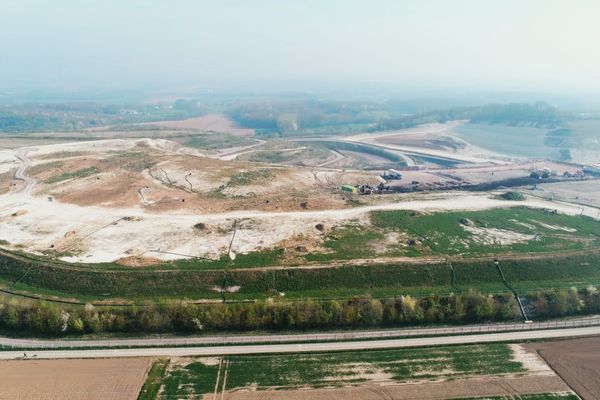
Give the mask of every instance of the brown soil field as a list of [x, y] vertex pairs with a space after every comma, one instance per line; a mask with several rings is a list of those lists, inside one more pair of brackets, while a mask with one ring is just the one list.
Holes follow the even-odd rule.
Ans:
[[4, 361], [0, 362], [0, 400], [133, 400], [137, 399], [140, 390], [143, 385], [152, 362], [151, 358], [124, 358], [122, 359], [89, 359], [57, 360], [26, 360]]
[[200, 117], [177, 121], [161, 121], [144, 124], [178, 129], [188, 129], [204, 131], [223, 132], [241, 136], [249, 136], [254, 135], [254, 130], [250, 129], [237, 127], [234, 122], [224, 115], [218, 114], [211, 114]]
[[[355, 387], [316, 389], [259, 391], [241, 391], [226, 393], [223, 398], [229, 400], [340, 400], [352, 399], [359, 400], [378, 400], [383, 399], [406, 400], [441, 400], [457, 398], [501, 396], [508, 396], [528, 394], [557, 393], [570, 392], [569, 388], [558, 376], [523, 376], [519, 377], [485, 377], [433, 382], [424, 382], [395, 385], [366, 385]], [[213, 399], [213, 394], [203, 396], [205, 400]]]
[[[30, 168], [30, 175], [40, 183], [35, 194], [52, 196], [59, 201], [83, 206], [130, 207], [140, 206], [151, 212], [166, 212], [176, 210], [189, 210], [202, 213], [249, 209], [268, 211], [345, 208], [346, 204], [341, 196], [335, 196], [336, 190], [343, 183], [364, 182], [374, 181], [374, 176], [367, 174], [328, 173], [324, 182], [308, 169], [277, 167], [247, 162], [223, 161], [210, 158], [185, 155], [171, 155], [155, 149], [146, 149], [138, 146], [123, 155], [102, 152], [98, 154], [37, 163]], [[98, 172], [90, 176], [66, 180], [48, 185], [43, 183], [47, 179], [91, 167], [96, 168]], [[242, 176], [243, 183], [227, 186], [230, 179]], [[265, 177], [261, 178], [260, 171], [266, 171]]]
[[526, 346], [531, 349], [535, 350], [574, 391], [584, 400], [595, 400], [600, 399], [600, 337], [587, 338], [550, 342], [544, 343], [534, 343]]

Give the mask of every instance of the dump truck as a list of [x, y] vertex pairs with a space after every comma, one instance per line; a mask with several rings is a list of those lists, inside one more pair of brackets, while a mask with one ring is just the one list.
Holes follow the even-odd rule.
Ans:
[[356, 187], [355, 186], [344, 184], [346, 185], [342, 185], [342, 191], [354, 193], [357, 193], [358, 191]]

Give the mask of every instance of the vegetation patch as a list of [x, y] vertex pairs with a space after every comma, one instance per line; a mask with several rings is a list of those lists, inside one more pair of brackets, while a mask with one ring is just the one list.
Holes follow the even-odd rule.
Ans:
[[82, 169], [73, 172], [66, 172], [62, 174], [50, 177], [43, 182], [47, 184], [52, 184], [60, 182], [71, 179], [82, 178], [90, 176], [98, 173], [100, 171], [95, 167], [90, 167]]
[[[289, 301], [281, 298], [271, 298], [267, 300], [218, 303], [190, 303], [186, 301], [165, 301], [153, 302], [146, 300], [137, 304], [115, 306], [105, 305], [96, 307], [90, 304], [41, 301], [6, 296], [0, 297], [0, 328], [8, 331], [50, 335], [91, 334], [99, 332], [118, 333], [149, 333], [182, 332], [192, 333], [234, 331], [325, 329], [383, 327], [402, 327], [438, 323], [452, 324], [497, 321], [515, 321], [520, 319], [520, 311], [513, 293], [487, 294], [471, 290], [465, 293], [441, 295], [435, 294], [419, 297], [401, 295], [380, 299], [364, 296], [358, 296], [347, 299], [322, 299], [318, 301], [307, 299]], [[589, 286], [584, 289], [558, 289], [540, 290], [520, 294], [528, 316], [537, 318], [560, 317], [571, 315], [592, 314], [600, 312], [600, 295], [597, 286]]]
[[373, 250], [368, 243], [372, 241], [382, 239], [383, 234], [355, 224], [356, 225], [348, 225], [334, 228], [328, 233], [323, 245], [327, 252], [321, 253], [313, 253], [306, 256], [307, 261], [317, 261], [321, 262], [339, 259], [365, 258], [372, 256]]
[[212, 150], [224, 148], [228, 148], [251, 145], [257, 143], [252, 139], [247, 137], [234, 135], [227, 133], [220, 133], [216, 134], [208, 134], [204, 135], [196, 134], [188, 137], [178, 138], [178, 141], [184, 145], [190, 147]]
[[257, 169], [255, 170], [243, 171], [235, 175], [231, 176], [226, 186], [230, 187], [245, 186], [255, 184], [270, 178], [274, 177], [274, 172], [269, 169]]
[[380, 351], [363, 351], [332, 353], [270, 355], [238, 356], [227, 357], [222, 364], [207, 365], [202, 359], [197, 359], [186, 365], [173, 367], [164, 378], [161, 394], [156, 399], [198, 397], [213, 392], [217, 380], [222, 381], [225, 368], [227, 372], [227, 390], [249, 389], [254, 390], [308, 388], [355, 385], [371, 381], [380, 382], [405, 382], [413, 380], [449, 378], [458, 378], [468, 376], [513, 374], [526, 371], [522, 364], [513, 360], [511, 348], [504, 344], [486, 344], [445, 347], [435, 347], [416, 349], [400, 349]]
[[[284, 292], [286, 298], [346, 299], [359, 295], [370, 295], [380, 298], [402, 295], [427, 296], [433, 294], [464, 293], [472, 289], [489, 293], [504, 293], [507, 289], [501, 279], [492, 259], [449, 259], [445, 261], [359, 265], [317, 266], [313, 268], [261, 269], [250, 268], [257, 263], [278, 263], [283, 254], [280, 249], [237, 256], [233, 264], [225, 257], [218, 260], [179, 261], [169, 264], [133, 269], [114, 264], [100, 264], [76, 265], [52, 262], [39, 258], [27, 258], [4, 254], [0, 258], [0, 279], [11, 284], [13, 289], [39, 293], [47, 291], [56, 296], [101, 299], [119, 298], [123, 299], [176, 298], [245, 300], [278, 297]], [[600, 283], [600, 267], [598, 252], [530, 257], [499, 257], [502, 268], [508, 281], [518, 290], [527, 292], [543, 288], [568, 288], [572, 286], [581, 288]], [[237, 293], [220, 293], [213, 291], [215, 287], [240, 286]]]
[[28, 168], [28, 174], [34, 176], [40, 173], [47, 171], [47, 170], [59, 168], [63, 166], [63, 162], [59, 161], [52, 161], [46, 163], [38, 164], [34, 166]]
[[160, 359], [154, 362], [149, 372], [146, 380], [138, 397], [138, 400], [152, 400], [157, 399], [159, 392], [169, 364], [169, 360]]
[[508, 191], [499, 196], [504, 200], [515, 201], [521, 201], [525, 200], [525, 196], [522, 193], [514, 191]]
[[558, 214], [550, 210], [543, 210], [518, 207], [505, 209], [496, 209], [481, 211], [467, 211], [427, 214], [422, 214], [411, 211], [376, 211], [371, 213], [371, 221], [374, 228], [390, 231], [406, 232], [424, 245], [424, 249], [416, 254], [476, 255], [502, 253], [542, 252], [584, 249], [600, 246], [600, 222], [585, 216], [573, 216]]
[[[518, 395], [517, 399], [522, 400], [581, 400], [577, 395], [569, 393], [547, 393], [545, 394], [538, 394], [522, 395]], [[497, 396], [493, 397], [482, 397], [462, 399], [456, 399], [459, 400], [512, 400], [516, 398], [513, 396]]]
[[101, 160], [102, 169], [109, 170], [115, 168], [119, 168], [133, 172], [140, 172], [153, 167], [157, 162], [157, 160], [152, 158], [150, 155], [142, 151], [122, 151], [118, 152], [115, 152], [108, 158]]

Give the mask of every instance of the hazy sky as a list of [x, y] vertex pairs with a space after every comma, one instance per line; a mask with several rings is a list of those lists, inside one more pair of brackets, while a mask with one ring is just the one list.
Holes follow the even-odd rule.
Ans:
[[233, 88], [237, 85], [261, 85], [285, 88], [325, 84], [376, 83], [404, 87], [521, 90], [583, 90], [600, 92], [600, 3], [596, 0], [438, 0], [168, 0], [0, 0], [0, 88], [47, 86], [62, 87], [144, 87], [178, 85]]

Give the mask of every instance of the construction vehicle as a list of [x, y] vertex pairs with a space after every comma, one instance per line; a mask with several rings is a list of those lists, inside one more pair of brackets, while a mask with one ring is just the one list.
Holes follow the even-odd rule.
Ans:
[[596, 175], [600, 175], [600, 164], [592, 164], [594, 165], [585, 166], [583, 167], [583, 171], [585, 174]]
[[382, 178], [386, 179], [387, 180], [398, 180], [402, 179], [402, 173], [394, 169], [388, 169], [382, 174]]
[[547, 179], [551, 177], [553, 173], [551, 172], [553, 171], [548, 168], [546, 168], [542, 170], [534, 170], [530, 175], [531, 178], [540, 179]]
[[353, 193], [357, 193], [358, 191], [358, 190], [355, 186], [344, 184], [346, 185], [342, 185], [342, 191]]

